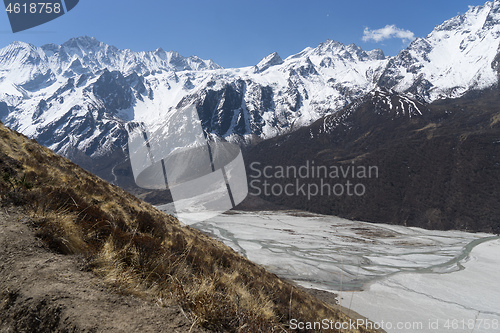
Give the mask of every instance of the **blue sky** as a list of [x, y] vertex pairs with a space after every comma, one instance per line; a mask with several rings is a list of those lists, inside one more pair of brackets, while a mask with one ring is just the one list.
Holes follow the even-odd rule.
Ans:
[[[366, 50], [380, 48], [388, 55], [394, 55], [409, 44], [408, 36], [423, 37], [445, 20], [467, 11], [469, 5], [482, 5], [486, 0], [422, 0], [418, 1], [392, 0], [377, 1], [373, 0], [305, 0], [301, 1], [291, 0], [186, 0], [182, 1], [154, 0], [112, 0], [80, 0], [79, 4], [71, 11], [62, 17], [30, 30], [12, 34], [6, 13], [0, 14], [0, 48], [16, 40], [32, 43], [37, 46], [49, 43], [61, 44], [72, 37], [87, 35], [120, 48], [127, 48], [136, 51], [149, 51], [161, 47], [166, 50], [174, 50], [185, 56], [196, 55], [204, 59], [211, 59], [225, 67], [238, 67], [254, 65], [269, 53], [276, 51], [284, 58], [309, 46], [314, 47], [329, 38], [346, 44], [354, 43]], [[383, 28], [389, 25], [394, 27], [385, 32], [394, 32], [396, 37], [379, 41], [363, 40], [364, 32]]]

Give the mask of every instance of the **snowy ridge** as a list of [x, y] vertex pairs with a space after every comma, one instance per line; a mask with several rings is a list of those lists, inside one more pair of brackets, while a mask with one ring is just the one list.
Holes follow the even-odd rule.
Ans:
[[341, 125], [349, 129], [353, 113], [357, 112], [360, 108], [368, 109], [374, 114], [387, 117], [389, 119], [394, 119], [404, 117], [410, 118], [422, 116], [425, 111], [424, 105], [414, 99], [410, 96], [403, 94], [399, 94], [392, 90], [378, 87], [362, 98], [349, 105], [343, 112], [328, 116], [323, 119], [323, 124], [319, 129], [319, 134], [324, 133], [330, 133]]
[[[163, 71], [206, 70], [222, 68], [210, 60], [206, 61], [194, 56], [186, 58], [173, 51], [166, 52], [161, 49], [149, 52], [133, 52], [129, 50], [120, 50], [115, 47], [102, 43], [91, 37], [73, 38], [61, 45], [50, 44], [38, 47], [22, 42], [15, 42], [0, 50], [0, 73], [2, 73], [2, 94], [19, 95], [25, 95], [24, 89], [35, 92], [48, 85], [61, 81], [61, 77], [67, 78], [85, 74], [95, 74], [105, 69], [112, 71], [119, 71], [126, 75], [134, 72], [140, 75]], [[12, 86], [11, 90], [5, 89], [8, 83]]]
[[348, 46], [329, 40], [315, 48], [307, 48], [303, 51], [283, 60], [275, 53], [266, 57], [256, 66], [237, 69], [230, 69], [196, 74], [193, 90], [182, 99], [181, 105], [194, 103], [203, 107], [202, 113], [211, 114], [212, 124], [207, 128], [217, 134], [226, 137], [236, 134], [244, 136], [254, 134], [266, 139], [311, 123], [326, 114], [337, 111], [376, 87], [376, 82], [388, 60], [383, 55], [379, 50], [369, 54], [353, 44]]
[[73, 38], [60, 46], [52, 44], [39, 47], [24, 43], [13, 43], [0, 51], [0, 101], [7, 103], [9, 111], [0, 119], [13, 128], [34, 138], [58, 152], [63, 153], [74, 148], [90, 156], [105, 154], [112, 147], [121, 149], [125, 142], [126, 132], [123, 125], [128, 122], [144, 123], [152, 127], [163, 126], [177, 107], [196, 104], [204, 125], [209, 132], [233, 141], [250, 140], [254, 136], [269, 138], [309, 124], [324, 115], [336, 111], [372, 90], [388, 61], [380, 50], [366, 52], [353, 44], [348, 46], [330, 40], [314, 48], [309, 48], [284, 60], [274, 53], [266, 57], [256, 66], [236, 69], [224, 69], [210, 61], [205, 61], [195, 57], [184, 58], [175, 52], [166, 52], [160, 49], [152, 52], [133, 52], [129, 50], [120, 50], [89, 37]]
[[401, 94], [397, 94], [393, 91], [389, 91], [381, 88], [377, 88], [369, 94], [374, 98], [372, 100], [374, 111], [379, 114], [394, 111], [395, 116], [408, 116], [410, 119], [413, 116], [417, 116], [422, 115], [422, 106], [417, 102], [413, 100], [409, 97]]
[[381, 79], [379, 84], [397, 91], [411, 93], [414, 97], [428, 102], [442, 98], [452, 98], [459, 97], [468, 91], [482, 89], [495, 85], [498, 81], [498, 58], [500, 43], [500, 0], [486, 2], [484, 6], [472, 7], [467, 13], [453, 18], [438, 26], [426, 38], [417, 38], [407, 49], [402, 51], [394, 58], [390, 62]]
[[262, 59], [255, 67], [255, 72], [262, 72], [264, 71], [270, 67], [277, 65], [279, 65], [283, 63], [283, 61], [279, 55], [275, 52], [271, 54]]

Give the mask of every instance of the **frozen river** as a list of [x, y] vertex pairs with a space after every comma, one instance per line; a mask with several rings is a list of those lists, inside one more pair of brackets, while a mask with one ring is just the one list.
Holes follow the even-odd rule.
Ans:
[[499, 332], [500, 310], [500, 239], [490, 234], [453, 231], [430, 231], [422, 229], [351, 221], [335, 217], [293, 211], [287, 212], [238, 212], [233, 211], [193, 225], [195, 228], [212, 234], [251, 260], [262, 265], [272, 272], [308, 287], [340, 293], [342, 305], [359, 313], [380, 324], [389, 332]]

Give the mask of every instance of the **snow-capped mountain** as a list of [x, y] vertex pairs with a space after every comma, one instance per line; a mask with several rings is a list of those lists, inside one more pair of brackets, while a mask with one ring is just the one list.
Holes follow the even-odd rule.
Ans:
[[231, 140], [254, 136], [268, 138], [312, 122], [321, 116], [338, 110], [375, 87], [377, 80], [388, 61], [380, 50], [366, 52], [354, 45], [347, 46], [333, 41], [326, 42], [283, 60], [275, 53], [266, 57], [256, 66], [234, 69], [224, 69], [212, 62], [193, 57], [185, 58], [174, 52], [157, 51], [136, 53], [129, 50], [120, 50], [88, 37], [71, 39], [62, 45], [45, 45], [40, 47], [18, 42], [0, 50], [0, 70], [2, 74], [0, 85], [0, 97], [3, 103], [1, 118], [6, 124], [61, 153], [74, 148], [90, 156], [107, 154], [113, 145], [122, 146], [126, 135], [123, 125], [130, 121], [156, 125], [161, 125], [177, 107], [192, 104], [197, 105], [204, 126], [208, 131]]
[[325, 115], [335, 112], [379, 87], [384, 87], [424, 102], [432, 101], [439, 98], [459, 96], [472, 89], [481, 89], [497, 84], [500, 37], [500, 0], [496, 0], [471, 9], [465, 14], [445, 22], [426, 37], [418, 39], [394, 58], [386, 57], [381, 50], [365, 51], [353, 44], [346, 45], [330, 40], [283, 59], [276, 52], [267, 56], [254, 66], [224, 69], [212, 61], [193, 57], [184, 57], [175, 52], [159, 49], [149, 52], [136, 52], [118, 49], [89, 37], [74, 38], [61, 45], [50, 44], [39, 47], [16, 41], [0, 51], [0, 119], [6, 124], [110, 180], [116, 179], [115, 160], [127, 157], [127, 125], [140, 123], [153, 127], [165, 125], [179, 107], [195, 104], [205, 130], [228, 140], [246, 144], [286, 133], [311, 123]]
[[180, 105], [196, 104], [208, 130], [221, 136], [231, 139], [235, 136], [255, 135], [265, 139], [308, 124], [325, 114], [335, 112], [373, 89], [385, 66], [388, 61], [380, 50], [366, 52], [353, 44], [348, 46], [329, 40], [315, 48], [308, 48], [283, 60], [275, 53], [267, 56], [255, 66], [237, 69], [229, 69], [203, 73], [196, 76], [204, 78], [194, 84], [194, 88], [180, 100]]
[[0, 50], [0, 70], [5, 73], [11, 73], [10, 79], [15, 83], [22, 86], [28, 84], [27, 90], [31, 91], [29, 83], [35, 91], [40, 89], [41, 81], [34, 81], [37, 77], [46, 76], [45, 84], [51, 84], [61, 75], [69, 77], [86, 73], [95, 73], [105, 68], [111, 71], [119, 71], [125, 74], [135, 72], [140, 75], [162, 71], [173, 71], [194, 70], [215, 69], [222, 68], [210, 60], [206, 61], [194, 56], [186, 58], [173, 51], [166, 52], [160, 48], [151, 52], [133, 52], [129, 50], [120, 50], [115, 47], [102, 43], [91, 37], [81, 37], [72, 39], [61, 45], [47, 44], [39, 48], [23, 42], [15, 42]]
[[406, 92], [421, 100], [429, 102], [438, 99], [450, 97], [459, 97], [470, 90], [479, 90], [497, 84], [500, 67], [499, 61], [500, 41], [500, 0], [486, 2], [483, 6], [473, 7], [464, 14], [451, 19], [438, 26], [426, 38], [418, 38], [407, 48], [391, 59], [378, 84], [393, 89], [399, 92]]

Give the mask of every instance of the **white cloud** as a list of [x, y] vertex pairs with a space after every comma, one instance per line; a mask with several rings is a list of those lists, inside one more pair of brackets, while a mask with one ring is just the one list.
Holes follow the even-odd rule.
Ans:
[[386, 25], [384, 28], [373, 30], [366, 28], [364, 30], [363, 38], [362, 38], [365, 42], [369, 41], [380, 42], [387, 39], [396, 38], [402, 39], [403, 41], [408, 42], [413, 41], [415, 38], [414, 33], [408, 30], [405, 30], [398, 28], [394, 25]]

